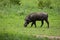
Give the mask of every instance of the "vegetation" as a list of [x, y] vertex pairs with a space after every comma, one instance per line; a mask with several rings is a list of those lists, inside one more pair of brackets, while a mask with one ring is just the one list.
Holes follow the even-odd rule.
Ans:
[[[60, 27], [60, 17], [59, 19], [60, 15], [60, 0], [48, 0], [50, 1], [45, 0], [39, 1], [41, 0], [0, 0], [0, 40], [50, 40], [46, 37], [42, 37], [44, 38], [38, 37], [37, 36], [37, 35], [41, 35], [54, 36], [60, 36], [60, 31], [59, 33]], [[25, 28], [24, 25], [24, 18], [31, 12], [47, 12], [49, 16], [50, 27], [48, 30], [46, 22], [43, 27], [40, 27], [41, 23], [40, 21], [37, 21], [37, 28], [34, 27], [34, 26], [30, 28], [30, 24], [29, 23], [28, 27]], [[42, 2], [42, 3], [41, 4], [41, 2]], [[38, 4], [39, 4], [39, 5], [38, 6]], [[41, 10], [41, 8], [42, 8], [42, 9]], [[55, 39], [54, 38], [54, 40], [55, 40]]]

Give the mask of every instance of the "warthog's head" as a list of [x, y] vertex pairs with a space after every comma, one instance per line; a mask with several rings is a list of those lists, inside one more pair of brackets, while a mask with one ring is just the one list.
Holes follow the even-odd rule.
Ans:
[[27, 19], [26, 18], [24, 25], [24, 27], [28, 27], [26, 26], [31, 22]]

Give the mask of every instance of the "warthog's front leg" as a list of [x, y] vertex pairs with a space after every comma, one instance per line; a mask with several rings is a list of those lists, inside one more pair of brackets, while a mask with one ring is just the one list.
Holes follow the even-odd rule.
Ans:
[[33, 22], [32, 21], [31, 28], [33, 26]]
[[31, 26], [32, 28], [33, 24], [34, 24], [36, 28], [36, 22], [34, 22], [36, 21], [32, 22]]

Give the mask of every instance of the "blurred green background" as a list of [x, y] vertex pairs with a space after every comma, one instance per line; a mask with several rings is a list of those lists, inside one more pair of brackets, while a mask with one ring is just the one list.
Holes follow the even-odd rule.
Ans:
[[[42, 37], [43, 38], [39, 37], [35, 37], [38, 35], [42, 35], [51, 36], [60, 36], [60, 31], [59, 33], [60, 29], [60, 0], [0, 0], [0, 40], [49, 40], [49, 39], [45, 37], [46, 38]], [[24, 20], [27, 15], [31, 13], [29, 12], [44, 12], [48, 13], [49, 17], [50, 28], [48, 30], [47, 25], [45, 22], [44, 25], [41, 29], [41, 26], [40, 28], [41, 22], [39, 21], [35, 22], [37, 23], [37, 28], [34, 27], [34, 26], [31, 28], [30, 29], [31, 22], [26, 29], [24, 26]], [[54, 38], [54, 40], [55, 40], [55, 39]]]

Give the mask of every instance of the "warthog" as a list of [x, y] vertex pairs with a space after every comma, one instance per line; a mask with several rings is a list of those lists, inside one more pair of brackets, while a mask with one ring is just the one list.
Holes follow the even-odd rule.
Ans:
[[32, 13], [27, 16], [26, 16], [25, 20], [24, 27], [28, 27], [26, 26], [31, 22], [32, 22], [31, 27], [32, 27], [34, 23], [35, 26], [36, 28], [36, 21], [41, 21], [42, 25], [41, 23], [41, 28], [43, 26], [44, 22], [44, 20], [47, 24], [49, 29], [49, 27], [48, 16], [48, 14], [44, 12], [34, 12]]

